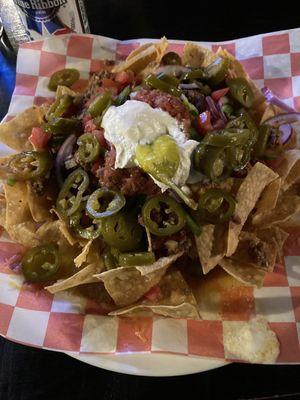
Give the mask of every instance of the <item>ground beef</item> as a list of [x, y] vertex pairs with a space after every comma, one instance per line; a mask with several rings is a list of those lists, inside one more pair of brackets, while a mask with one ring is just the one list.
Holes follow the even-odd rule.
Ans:
[[261, 242], [250, 241], [248, 251], [249, 255], [254, 262], [254, 263], [260, 265], [258, 266], [263, 266], [267, 267], [268, 265], [268, 260], [266, 252], [265, 243]]
[[84, 94], [84, 102], [88, 101], [90, 99], [94, 98], [98, 91], [98, 89], [101, 85], [101, 81], [105, 78], [111, 79], [114, 75], [110, 72], [106, 70], [98, 72], [97, 72], [93, 74], [89, 80], [89, 83], [87, 88]]
[[[151, 235], [152, 242], [152, 246], [153, 250], [157, 256], [166, 256], [171, 253], [177, 253], [181, 251], [188, 251], [190, 248], [192, 243], [191, 236], [191, 232], [187, 229], [183, 228], [178, 232], [172, 235], [168, 236], [159, 236]], [[174, 245], [174, 250], [170, 251], [170, 242], [176, 243], [176, 249]]]
[[173, 117], [177, 119], [183, 126], [187, 134], [191, 124], [190, 116], [186, 108], [181, 101], [177, 98], [171, 95], [156, 89], [155, 90], [145, 89], [143, 88], [135, 94], [134, 100], [136, 100], [148, 103], [151, 107], [155, 108], [159, 108], [169, 113]]
[[99, 180], [101, 185], [110, 188], [117, 188], [126, 196], [132, 196], [137, 194], [141, 194], [150, 195], [158, 193], [160, 190], [159, 188], [150, 177], [139, 168], [137, 167], [130, 168], [120, 169], [114, 167], [115, 163], [116, 153], [114, 146], [111, 150], [106, 153], [104, 160], [104, 164], [98, 168], [98, 169], [95, 173]]

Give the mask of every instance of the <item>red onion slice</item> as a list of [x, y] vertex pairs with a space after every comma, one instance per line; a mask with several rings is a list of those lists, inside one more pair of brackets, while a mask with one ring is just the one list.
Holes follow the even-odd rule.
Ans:
[[288, 142], [292, 135], [293, 131], [293, 130], [290, 124], [284, 124], [280, 126], [279, 129], [281, 133], [281, 140], [282, 144], [284, 144]]
[[205, 98], [208, 108], [211, 113], [212, 117], [217, 120], [218, 119], [220, 118], [219, 112], [214, 101], [210, 96], [206, 96], [206, 98]]
[[63, 183], [62, 168], [63, 170], [65, 160], [72, 154], [74, 143], [75, 145], [76, 139], [77, 139], [75, 134], [71, 134], [63, 143], [58, 152], [55, 161], [55, 172], [57, 181], [60, 187], [61, 187]]
[[267, 101], [272, 104], [277, 106], [283, 110], [289, 113], [296, 112], [294, 111], [296, 110], [289, 106], [281, 100], [276, 96], [273, 93], [268, 87], [263, 87], [261, 90]]

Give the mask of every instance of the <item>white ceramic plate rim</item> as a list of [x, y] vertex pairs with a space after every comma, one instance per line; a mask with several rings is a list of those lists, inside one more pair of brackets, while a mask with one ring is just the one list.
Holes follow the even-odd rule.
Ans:
[[115, 372], [133, 375], [155, 377], [162, 377], [186, 375], [196, 373], [202, 372], [228, 365], [229, 363], [223, 360], [211, 359], [195, 356], [186, 356], [170, 354], [130, 354], [94, 355], [72, 354], [68, 353], [68, 355], [88, 364], [94, 366], [107, 370]]

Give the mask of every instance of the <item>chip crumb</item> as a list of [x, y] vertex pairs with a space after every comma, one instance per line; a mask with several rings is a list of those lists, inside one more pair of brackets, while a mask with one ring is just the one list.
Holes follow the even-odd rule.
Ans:
[[274, 331], [269, 328], [267, 321], [264, 317], [258, 315], [247, 322], [237, 321], [223, 321], [223, 339], [226, 357], [230, 359], [237, 359], [253, 363], [274, 363], [276, 360], [280, 352], [280, 347], [278, 339]]

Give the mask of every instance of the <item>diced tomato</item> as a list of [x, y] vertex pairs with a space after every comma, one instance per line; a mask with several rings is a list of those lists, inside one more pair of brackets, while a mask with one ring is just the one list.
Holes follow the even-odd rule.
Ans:
[[211, 113], [208, 111], [204, 111], [206, 112], [201, 113], [197, 119], [197, 128], [198, 132], [204, 135], [208, 132], [214, 129], [211, 123]]
[[134, 73], [131, 71], [123, 71], [118, 73], [117, 73], [115, 77], [115, 81], [125, 86], [131, 83], [133, 83], [132, 82], [134, 78]]
[[212, 92], [211, 96], [216, 103], [220, 98], [225, 97], [229, 90], [229, 88], [222, 88], [224, 89], [215, 90], [217, 91]]
[[93, 119], [91, 119], [87, 121], [84, 126], [84, 132], [91, 132], [97, 129], [97, 127], [95, 123], [94, 124]]
[[33, 127], [35, 128], [32, 128], [31, 134], [29, 138], [30, 143], [32, 144], [34, 148], [38, 150], [46, 148], [49, 141], [51, 137], [51, 135], [45, 132], [44, 131], [42, 128], [38, 127]]
[[146, 294], [145, 292], [144, 298], [145, 296], [148, 300], [153, 301], [157, 300], [161, 295], [161, 291], [159, 287], [159, 286], [156, 285], [151, 288], [150, 289]]
[[95, 136], [99, 143], [102, 148], [104, 148], [108, 149], [108, 146], [104, 136], [104, 130], [100, 128], [101, 129], [94, 129], [92, 132], [93, 135]]

